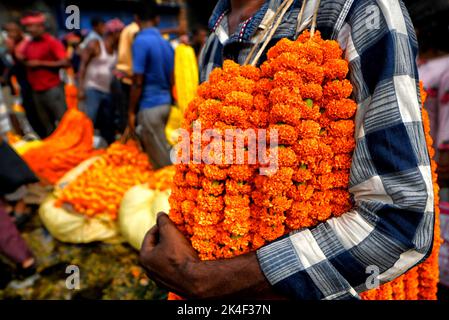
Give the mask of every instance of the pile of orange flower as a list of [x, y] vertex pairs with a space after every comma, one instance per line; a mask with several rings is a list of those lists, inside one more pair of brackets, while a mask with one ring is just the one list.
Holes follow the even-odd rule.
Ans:
[[[240, 66], [230, 61], [225, 61], [222, 69], [213, 70], [208, 81], [198, 88], [198, 97], [193, 100], [185, 114], [184, 128], [190, 132], [193, 151], [195, 139], [200, 139], [194, 129], [199, 122], [202, 130], [213, 129], [221, 134], [227, 129], [265, 129], [278, 131], [279, 145], [274, 149], [268, 149], [267, 154], [275, 151], [278, 155], [279, 168], [267, 176], [258, 174], [263, 164], [246, 162], [240, 165], [193, 163], [177, 165], [172, 194], [169, 200], [171, 205], [170, 218], [189, 239], [202, 260], [229, 258], [255, 250], [267, 243], [293, 230], [313, 226], [349, 211], [353, 205], [348, 189], [351, 160], [355, 145], [355, 129], [354, 116], [358, 105], [350, 98], [353, 88], [347, 79], [348, 63], [342, 57], [342, 50], [336, 41], [323, 40], [318, 32], [312, 37], [307, 30], [294, 42], [284, 38], [268, 51], [267, 60], [258, 68], [250, 66]], [[382, 289], [377, 291], [375, 299], [405, 298], [405, 291], [409, 285], [404, 281], [400, 284], [390, 284], [391, 291], [399, 291], [393, 295]], [[433, 280], [423, 278], [432, 273], [425, 270], [425, 276], [421, 270], [416, 271], [422, 280], [417, 290], [419, 298], [427, 294], [419, 294], [421, 289], [433, 290], [435, 286]], [[245, 161], [251, 158], [246, 140], [244, 150]], [[234, 148], [243, 146], [228, 145], [224, 139], [217, 144]], [[222, 157], [225, 152], [217, 154], [214, 148], [214, 157]], [[203, 146], [210, 145], [210, 141], [203, 142]], [[434, 272], [434, 263], [430, 268]]]
[[437, 183], [436, 162], [433, 160], [435, 152], [432, 146], [433, 142], [430, 133], [430, 122], [427, 111], [424, 108], [424, 103], [426, 99], [426, 94], [421, 83], [420, 87], [422, 103], [423, 104], [422, 115], [427, 146], [431, 158], [432, 178], [434, 190], [435, 216], [434, 241], [432, 253], [426, 261], [399, 277], [393, 281], [382, 286], [378, 289], [369, 291], [362, 294], [363, 299], [368, 300], [437, 300], [437, 286], [439, 279], [438, 256], [440, 247], [442, 243], [442, 239], [440, 234], [439, 203], [439, 188]]
[[147, 156], [139, 150], [135, 141], [130, 141], [125, 144], [117, 142], [113, 144], [109, 147], [104, 155], [73, 181], [65, 187], [59, 195], [56, 202], [56, 206], [70, 205], [78, 213], [84, 214], [91, 217], [98, 215], [107, 215], [113, 219], [117, 219], [118, 209], [124, 194], [133, 186], [147, 182], [151, 174], [151, 168]]
[[101, 151], [94, 150], [93, 145], [94, 130], [92, 122], [84, 113], [76, 109], [71, 109], [66, 112], [54, 133], [43, 141], [39, 147], [31, 149], [22, 156], [32, 170], [43, 180], [52, 184], [56, 184], [59, 179], [65, 174], [83, 161], [93, 156], [100, 154]]
[[169, 166], [164, 168], [163, 168], [154, 172], [150, 177], [148, 184], [149, 189], [164, 191], [171, 189], [173, 183], [173, 179], [176, 172], [176, 170], [175, 166]]

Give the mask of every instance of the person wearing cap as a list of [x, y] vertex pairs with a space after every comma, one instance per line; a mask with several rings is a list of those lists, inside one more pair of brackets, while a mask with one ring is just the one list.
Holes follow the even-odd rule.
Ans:
[[[112, 72], [115, 66], [117, 59], [117, 48], [121, 30], [124, 28], [124, 24], [118, 19], [112, 19], [105, 24], [105, 33], [104, 37], [99, 39], [90, 41], [87, 47], [82, 51], [81, 58], [81, 63], [79, 73], [79, 84], [80, 82], [79, 97], [81, 100], [85, 100], [86, 112], [89, 117], [100, 131], [100, 134], [105, 138], [108, 143], [112, 143], [115, 137], [114, 118], [114, 111], [112, 107], [110, 90], [113, 75]], [[101, 111], [101, 117], [96, 118]]]
[[33, 91], [33, 97], [38, 117], [41, 123], [44, 127], [44, 137], [49, 136], [55, 129], [57, 124], [61, 119], [67, 108], [66, 105], [64, 89], [59, 74], [60, 69], [68, 67], [70, 64], [63, 44], [53, 36], [46, 32], [45, 24], [46, 18], [42, 13], [27, 15], [21, 19], [22, 25], [26, 26], [27, 32], [31, 35], [31, 39], [25, 46], [23, 50], [23, 59], [27, 72], [27, 77]]

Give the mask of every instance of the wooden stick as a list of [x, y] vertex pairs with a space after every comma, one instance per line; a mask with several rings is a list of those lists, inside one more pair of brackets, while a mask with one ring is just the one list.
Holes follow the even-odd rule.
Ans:
[[283, 9], [277, 21], [273, 27], [272, 27], [268, 36], [261, 48], [254, 59], [250, 65], [255, 66], [263, 53], [265, 49], [271, 40], [274, 34], [281, 23], [283, 18], [285, 14], [291, 6], [293, 4], [294, 0], [287, 0], [287, 4], [286, 5]]
[[285, 6], [287, 3], [287, 1], [283, 1], [277, 10], [268, 22], [266, 28], [257, 40], [255, 44], [253, 46], [244, 63], [244, 65], [246, 65], [250, 62], [254, 55], [258, 47], [262, 41], [262, 39], [263, 41], [270, 30], [274, 22], [276, 17], [281, 11]]
[[317, 4], [315, 9], [314, 12], [311, 28], [310, 35], [311, 38], [313, 38], [315, 33], [317, 22], [317, 18], [320, 5], [321, 1], [322, 0], [317, 0]]
[[298, 16], [297, 27], [296, 34], [300, 35], [299, 34], [299, 30], [301, 26], [303, 17], [305, 11], [306, 3], [307, 5], [307, 0], [303, 0], [303, 3], [300, 12]]

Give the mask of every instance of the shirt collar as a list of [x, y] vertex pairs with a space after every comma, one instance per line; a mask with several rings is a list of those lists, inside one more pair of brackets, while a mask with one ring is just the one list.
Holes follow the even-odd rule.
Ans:
[[[241, 23], [239, 31], [232, 35], [229, 35], [227, 30], [221, 30], [221, 32], [225, 31], [231, 41], [250, 41], [257, 31], [259, 29], [265, 29], [268, 23], [283, 1], [284, 0], [266, 0], [262, 6], [251, 18], [246, 21]], [[209, 21], [209, 29], [215, 32], [220, 25], [225, 21], [226, 16], [231, 9], [231, 5], [230, 0], [219, 0], [213, 12]], [[219, 38], [225, 38], [222, 34]]]

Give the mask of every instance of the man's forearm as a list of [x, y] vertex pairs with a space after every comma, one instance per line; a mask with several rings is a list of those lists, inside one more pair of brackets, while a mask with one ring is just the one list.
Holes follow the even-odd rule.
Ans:
[[66, 59], [62, 59], [64, 60], [52, 61], [43, 61], [41, 62], [43, 67], [52, 68], [64, 68], [69, 66], [70, 64], [68, 60]]
[[231, 259], [215, 261], [211, 261], [193, 262], [187, 267], [191, 269], [195, 286], [195, 298], [210, 298], [208, 299], [221, 298], [250, 299], [284, 299], [286, 298], [275, 292], [263, 274], [255, 252]]
[[142, 88], [141, 84], [135, 83], [133, 83], [130, 93], [130, 99], [128, 107], [128, 114], [130, 114], [135, 115], [137, 107], [140, 97], [142, 93]]

